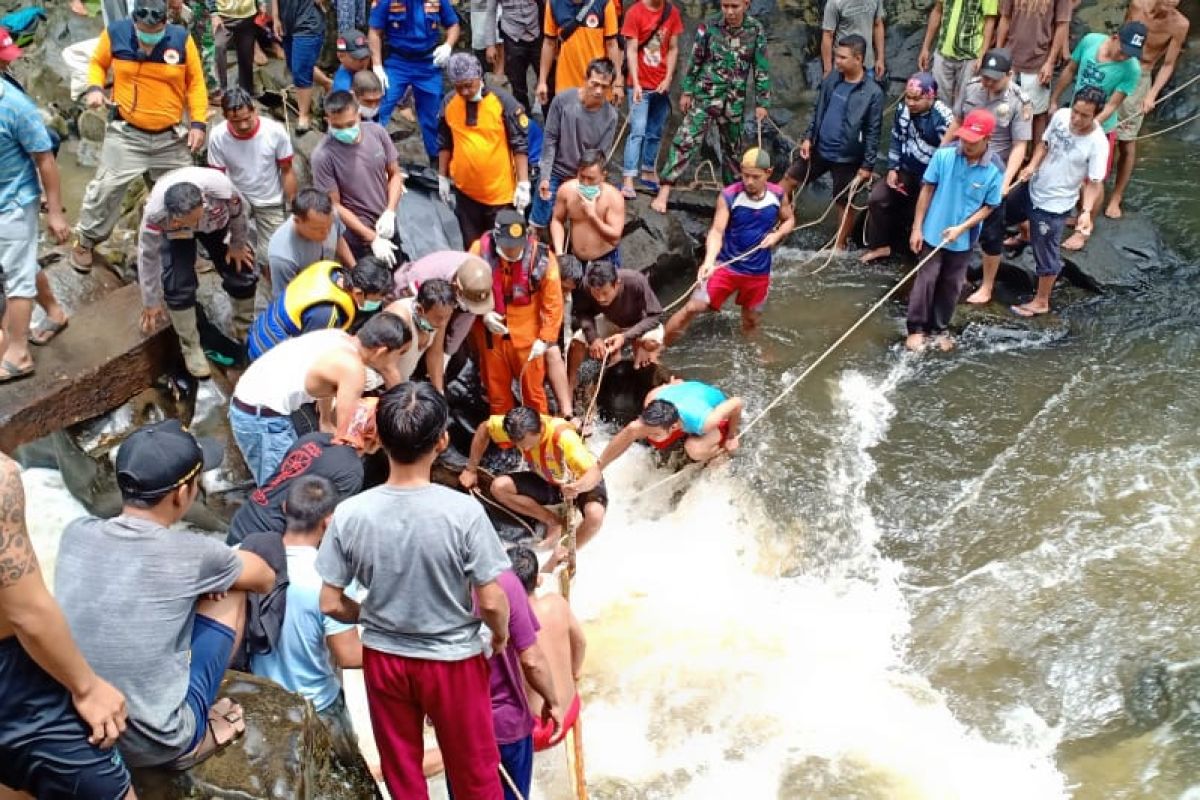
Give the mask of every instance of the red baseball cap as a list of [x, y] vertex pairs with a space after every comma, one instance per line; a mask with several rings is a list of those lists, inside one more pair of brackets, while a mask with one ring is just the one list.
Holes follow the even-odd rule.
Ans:
[[992, 134], [996, 125], [995, 117], [985, 109], [977, 109], [970, 112], [965, 118], [956, 133], [956, 137], [971, 143], [978, 142]]
[[10, 33], [6, 28], [0, 27], [0, 60], [7, 61], [14, 61], [20, 57], [23, 52], [21, 48], [16, 45]]

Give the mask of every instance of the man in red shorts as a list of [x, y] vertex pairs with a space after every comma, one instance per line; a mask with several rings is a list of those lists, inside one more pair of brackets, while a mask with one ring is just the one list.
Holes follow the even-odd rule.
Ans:
[[680, 336], [696, 315], [707, 310], [719, 311], [729, 297], [736, 293], [736, 303], [742, 308], [742, 331], [749, 336], [757, 330], [768, 293], [772, 260], [772, 249], [794, 229], [794, 215], [781, 187], [769, 182], [771, 163], [769, 154], [760, 148], [750, 148], [741, 160], [741, 180], [722, 190], [707, 239], [705, 259], [699, 270], [696, 291], [685, 306], [671, 317], [665, 328], [664, 346], [670, 346]]

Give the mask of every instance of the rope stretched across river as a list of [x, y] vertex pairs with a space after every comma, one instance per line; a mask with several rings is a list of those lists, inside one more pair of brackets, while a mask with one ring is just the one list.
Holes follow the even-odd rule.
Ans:
[[[744, 437], [772, 410], [839, 347], [880, 308], [907, 283], [927, 263], [942, 250], [947, 242], [944, 241], [934, 248], [863, 314], [795, 379], [790, 382], [772, 401], [739, 432], [739, 438]], [[687, 472], [685, 468], [641, 489], [629, 497], [634, 499], [671, 482]], [[699, 462], [700, 469], [709, 462]]]

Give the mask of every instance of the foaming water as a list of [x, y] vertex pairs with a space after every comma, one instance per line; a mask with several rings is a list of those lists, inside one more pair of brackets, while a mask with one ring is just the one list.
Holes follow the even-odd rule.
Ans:
[[990, 741], [956, 720], [945, 699], [904, 662], [903, 647], [911, 617], [899, 585], [900, 565], [881, 557], [875, 546], [879, 531], [863, 491], [876, 470], [870, 451], [883, 440], [895, 410], [888, 395], [914, 371], [914, 360], [904, 356], [879, 380], [858, 372], [843, 372], [836, 384], [836, 433], [826, 462], [828, 503], [813, 516], [801, 507], [790, 520], [768, 514], [728, 466], [709, 468], [678, 497], [661, 496], [628, 504], [622, 500], [660, 477], [645, 452], [631, 453], [607, 473], [613, 502], [603, 534], [583, 553], [573, 603], [590, 637], [584, 688], [588, 773], [596, 797], [659, 796], [681, 797], [1050, 798], [1067, 796], [1064, 781], [1052, 758], [1058, 735], [1029, 711], [1015, 706], [1003, 741]]

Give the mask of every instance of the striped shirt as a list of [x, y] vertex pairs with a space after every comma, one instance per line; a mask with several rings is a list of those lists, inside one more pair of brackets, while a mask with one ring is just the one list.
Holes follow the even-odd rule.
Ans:
[[911, 115], [906, 103], [901, 102], [894, 117], [888, 153], [888, 168], [922, 176], [934, 153], [938, 148], [946, 131], [954, 119], [951, 109], [940, 100], [935, 100], [933, 106], [925, 113], [915, 116]]
[[40, 199], [41, 185], [31, 154], [51, 151], [52, 143], [37, 107], [24, 93], [0, 83], [0, 212], [10, 212]]

